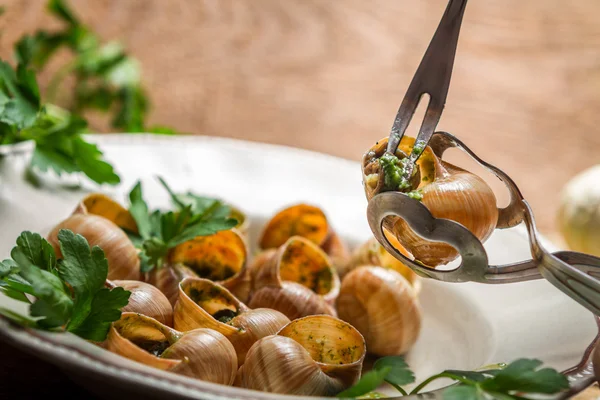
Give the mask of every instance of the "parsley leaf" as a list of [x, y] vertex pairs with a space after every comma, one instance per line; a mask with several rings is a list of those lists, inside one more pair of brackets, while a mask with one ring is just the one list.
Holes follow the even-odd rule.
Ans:
[[565, 376], [550, 368], [537, 369], [543, 364], [540, 360], [530, 359], [519, 359], [509, 364], [506, 368], [497, 372], [493, 378], [483, 381], [480, 386], [484, 390], [492, 392], [497, 392], [509, 394], [516, 392], [548, 394], [552, 394], [569, 388], [568, 380]]
[[[87, 125], [86, 121], [59, 108], [51, 105], [41, 106], [38, 86], [33, 72], [25, 68], [24, 64], [19, 64], [16, 71], [7, 63], [0, 60], [0, 142], [5, 143], [27, 140], [35, 140], [36, 146], [31, 161], [31, 166], [43, 172], [52, 170], [59, 175], [66, 173], [83, 172], [91, 179], [100, 184], [104, 183], [115, 184], [121, 180], [115, 173], [112, 166], [101, 159], [103, 153], [93, 144], [87, 143], [80, 135], [86, 131]], [[29, 57], [23, 54], [22, 58]]]
[[414, 374], [402, 356], [389, 356], [378, 359], [374, 364], [374, 368], [379, 370], [389, 366], [391, 370], [386, 377], [385, 381], [395, 386], [400, 386], [412, 383], [416, 380]]
[[[442, 378], [448, 378], [457, 382], [453, 385], [442, 390], [443, 400], [477, 400], [490, 399], [507, 400], [528, 399], [522, 394], [554, 394], [570, 388], [566, 377], [555, 370], [550, 368], [537, 369], [543, 364], [539, 360], [525, 359], [519, 359], [507, 365], [499, 364], [485, 367], [476, 371], [446, 370], [423, 381], [412, 390], [410, 394], [417, 394], [433, 381]], [[372, 371], [366, 374], [352, 387], [340, 393], [336, 397], [357, 397], [370, 393], [385, 381], [392, 385], [403, 395], [408, 395], [400, 386], [414, 382], [414, 375], [402, 357], [398, 356], [383, 357], [376, 361]]]
[[[69, 331], [87, 340], [102, 341], [107, 335], [111, 322], [120, 318], [121, 308], [127, 305], [130, 293], [121, 288], [107, 289], [104, 286], [108, 272], [108, 264], [103, 251], [97, 246], [91, 249], [84, 237], [64, 229], [59, 231], [58, 238], [63, 258], [57, 261], [53, 247], [37, 233], [24, 232], [17, 238], [17, 244], [11, 252], [11, 259], [0, 262], [0, 287], [5, 293], [18, 300], [29, 302], [26, 294], [34, 296], [34, 300], [30, 307], [31, 317], [40, 317], [34, 321], [36, 327], [46, 329], [57, 329]], [[19, 320], [14, 313], [0, 308], [0, 313], [14, 320]], [[26, 316], [21, 321], [30, 321]]]
[[[177, 202], [178, 209], [176, 212], [155, 210], [151, 212], [143, 196], [142, 184], [138, 181], [129, 194], [130, 204], [129, 210], [138, 227], [139, 237], [130, 233], [132, 240], [141, 251], [140, 256], [142, 272], [146, 272], [156, 267], [160, 267], [165, 261], [171, 248], [199, 236], [206, 236], [214, 234], [220, 231], [230, 229], [237, 225], [237, 220], [229, 217], [230, 209], [219, 200], [213, 199], [201, 206]], [[171, 195], [175, 196], [164, 180], [160, 179]]]
[[358, 382], [350, 388], [343, 391], [336, 396], [339, 398], [352, 398], [364, 395], [374, 390], [383, 383], [386, 377], [393, 368], [389, 366], [386, 366], [379, 370], [374, 369], [364, 374]]
[[454, 386], [444, 390], [443, 395], [443, 400], [485, 400], [484, 394], [474, 386]]

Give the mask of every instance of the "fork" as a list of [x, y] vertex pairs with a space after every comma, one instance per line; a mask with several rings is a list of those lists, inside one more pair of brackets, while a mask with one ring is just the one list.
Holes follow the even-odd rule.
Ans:
[[[450, 0], [427, 50], [413, 78], [396, 116], [390, 135], [386, 152], [394, 154], [422, 96], [428, 93], [430, 100], [415, 144], [428, 145], [441, 160], [445, 150], [456, 147], [461, 149], [482, 166], [496, 175], [508, 188], [511, 198], [509, 205], [500, 209], [496, 228], [501, 229], [524, 223], [527, 229], [532, 259], [518, 263], [501, 265], [489, 265], [487, 254], [481, 242], [462, 225], [451, 220], [435, 218], [422, 203], [400, 192], [385, 192], [377, 194], [368, 202], [367, 215], [370, 227], [377, 240], [396, 258], [422, 276], [449, 282], [465, 282], [470, 281], [490, 284], [509, 283], [544, 278], [566, 294], [596, 315], [600, 315], [600, 258], [581, 253], [566, 251], [551, 253], [544, 247], [539, 238], [532, 211], [514, 181], [500, 169], [484, 161], [456, 137], [447, 132], [435, 131], [444, 107], [448, 91], [460, 28], [467, 0]], [[436, 270], [404, 256], [387, 240], [382, 227], [384, 219], [392, 216], [402, 217], [414, 232], [428, 240], [448, 243], [457, 249], [462, 259], [459, 267], [453, 270]], [[404, 179], [408, 179], [421, 152], [413, 149], [404, 165]]]

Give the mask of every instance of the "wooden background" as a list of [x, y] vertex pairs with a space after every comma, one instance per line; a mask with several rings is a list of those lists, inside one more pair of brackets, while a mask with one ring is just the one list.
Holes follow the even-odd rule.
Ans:
[[[74, 10], [106, 40], [119, 39], [142, 62], [144, 82], [154, 104], [150, 122], [165, 124], [197, 134], [225, 136], [290, 145], [321, 151], [356, 160], [376, 140], [387, 135], [398, 106], [446, 5], [446, 0], [122, 0], [70, 0]], [[515, 179], [532, 205], [542, 231], [556, 241], [561, 241], [554, 222], [561, 188], [576, 173], [600, 161], [600, 22], [600, 0], [472, 0], [466, 10], [447, 107], [438, 128], [455, 133], [485, 159], [499, 166]], [[7, 12], [0, 18], [0, 58], [11, 58], [14, 39], [39, 27], [53, 28], [58, 25], [44, 13], [45, 0], [3, 0]]]

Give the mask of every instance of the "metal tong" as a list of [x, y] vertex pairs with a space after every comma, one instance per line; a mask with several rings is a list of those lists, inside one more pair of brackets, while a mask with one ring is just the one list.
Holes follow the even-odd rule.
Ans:
[[[423, 122], [415, 142], [430, 146], [439, 159], [447, 149], [457, 147], [464, 151], [478, 163], [496, 175], [506, 186], [510, 193], [510, 205], [500, 209], [496, 228], [501, 229], [513, 227], [523, 222], [527, 228], [532, 259], [512, 264], [489, 265], [487, 254], [481, 242], [462, 225], [451, 220], [435, 218], [423, 204], [400, 192], [384, 192], [376, 195], [369, 201], [367, 214], [370, 227], [378, 241], [394, 256], [422, 276], [448, 282], [510, 283], [544, 278], [566, 294], [596, 315], [600, 314], [600, 258], [578, 252], [562, 251], [551, 253], [540, 242], [532, 211], [514, 181], [500, 169], [482, 160], [462, 142], [450, 133], [435, 131], [445, 103], [452, 71], [460, 28], [467, 0], [450, 0], [443, 16], [402, 102], [390, 133], [387, 152], [394, 154], [423, 94], [428, 94], [430, 99]], [[429, 268], [404, 256], [386, 238], [382, 225], [385, 217], [396, 216], [405, 220], [413, 231], [427, 240], [448, 243], [458, 250], [462, 259], [459, 267], [451, 271]], [[413, 150], [409, 156], [404, 171], [407, 180], [420, 154]]]

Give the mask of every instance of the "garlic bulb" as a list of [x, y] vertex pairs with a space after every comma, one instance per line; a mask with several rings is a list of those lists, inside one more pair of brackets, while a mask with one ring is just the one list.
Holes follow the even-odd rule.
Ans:
[[122, 229], [109, 220], [97, 215], [82, 213], [81, 210], [60, 223], [52, 230], [48, 236], [48, 240], [52, 245], [58, 258], [62, 257], [60, 246], [58, 240], [58, 233], [60, 229], [68, 229], [83, 236], [88, 242], [90, 246], [98, 246], [104, 251], [108, 264], [108, 280], [139, 280], [140, 276], [140, 261], [138, 257], [138, 252], [131, 241]]
[[[412, 189], [417, 189], [422, 196], [422, 202], [436, 218], [454, 220], [469, 229], [483, 243], [490, 236], [497, 224], [498, 214], [495, 195], [483, 179], [467, 171], [441, 160], [427, 147], [417, 162], [418, 182], [412, 182]], [[457, 250], [445, 243], [425, 240], [413, 232], [405, 221], [398, 217], [390, 217], [384, 221], [384, 225], [398, 240], [401, 245], [413, 255], [415, 259], [431, 267], [446, 264], [458, 256]], [[384, 175], [379, 159], [385, 152], [388, 139], [382, 139], [365, 154], [362, 165], [365, 190], [368, 200], [384, 189]], [[415, 139], [404, 136], [397, 155], [409, 154]]]
[[335, 232], [330, 225], [323, 211], [318, 207], [306, 204], [298, 204], [280, 211], [267, 223], [259, 239], [259, 247], [264, 250], [281, 247], [291, 236], [300, 236], [307, 239], [323, 249], [330, 257], [335, 267], [344, 265], [348, 256], [348, 251], [346, 245]]
[[158, 289], [164, 294], [172, 306], [174, 306], [179, 296], [179, 283], [187, 277], [197, 277], [197, 275], [189, 268], [181, 264], [166, 264], [158, 268], [155, 268], [144, 274], [144, 281], [152, 285]]
[[421, 328], [421, 313], [416, 294], [406, 279], [396, 271], [379, 267], [359, 267], [346, 275], [342, 282], [342, 286], [336, 305], [339, 317], [356, 328], [365, 338], [368, 352], [380, 356], [399, 355], [405, 353], [414, 345]]
[[559, 228], [568, 246], [573, 250], [594, 255], [600, 257], [600, 164], [584, 171], [573, 178], [564, 188], [562, 192], [560, 208], [558, 214], [558, 220]]
[[250, 309], [236, 298], [225, 288], [209, 280], [198, 278], [186, 278], [180, 285], [180, 291], [179, 298], [175, 306], [174, 323], [175, 329], [183, 331], [199, 328], [210, 328], [223, 334], [234, 346], [239, 364], [243, 364], [248, 350], [255, 342], [263, 337], [274, 334], [282, 327], [290, 321], [286, 316], [277, 311], [269, 309]]
[[[413, 287], [416, 293], [419, 293], [421, 289], [421, 278], [412, 270], [385, 250], [385, 248], [374, 238], [372, 238], [357, 248], [356, 248], [349, 260], [344, 269], [345, 274], [340, 277], [343, 278], [348, 273], [360, 266], [378, 266], [394, 270], [401, 274]], [[396, 238], [390, 234], [386, 235], [391, 244], [403, 254], [408, 257], [410, 257], [409, 253], [398, 243]]]
[[247, 271], [247, 246], [240, 232], [235, 229], [218, 232], [209, 236], [200, 236], [179, 245], [172, 249], [169, 256], [169, 261], [173, 264], [179, 263], [185, 265], [201, 278], [209, 279], [219, 283], [230, 291], [238, 298], [243, 301], [247, 300], [250, 289], [250, 277]]
[[275, 252], [270, 252], [270, 258], [262, 257], [262, 265], [255, 263], [252, 268], [252, 291], [249, 303], [250, 308], [270, 308], [280, 311], [292, 320], [309, 315], [322, 314], [335, 315], [335, 310], [331, 306], [338, 294], [340, 285], [339, 278], [328, 257], [321, 249], [307, 239], [298, 236], [294, 236], [289, 239]]
[[183, 333], [174, 330], [149, 317], [135, 313], [125, 312], [119, 321], [113, 323], [104, 346], [110, 351], [130, 359], [152, 367], [211, 382], [227, 385], [231, 385], [235, 379], [237, 367], [237, 358], [233, 346], [223, 335], [216, 331], [209, 329], [198, 329]]
[[245, 364], [239, 369], [236, 380], [236, 386], [244, 388], [284, 394], [322, 396], [332, 396], [353, 385], [360, 378], [365, 352], [365, 342], [360, 333], [350, 325], [331, 316], [320, 315], [302, 318], [291, 322], [280, 330], [276, 335], [266, 337], [256, 342], [247, 353]]
[[128, 303], [121, 311], [138, 313], [150, 317], [167, 326], [173, 327], [173, 308], [163, 293], [155, 287], [144, 282], [129, 280], [106, 281], [107, 288], [121, 287], [131, 292]]

